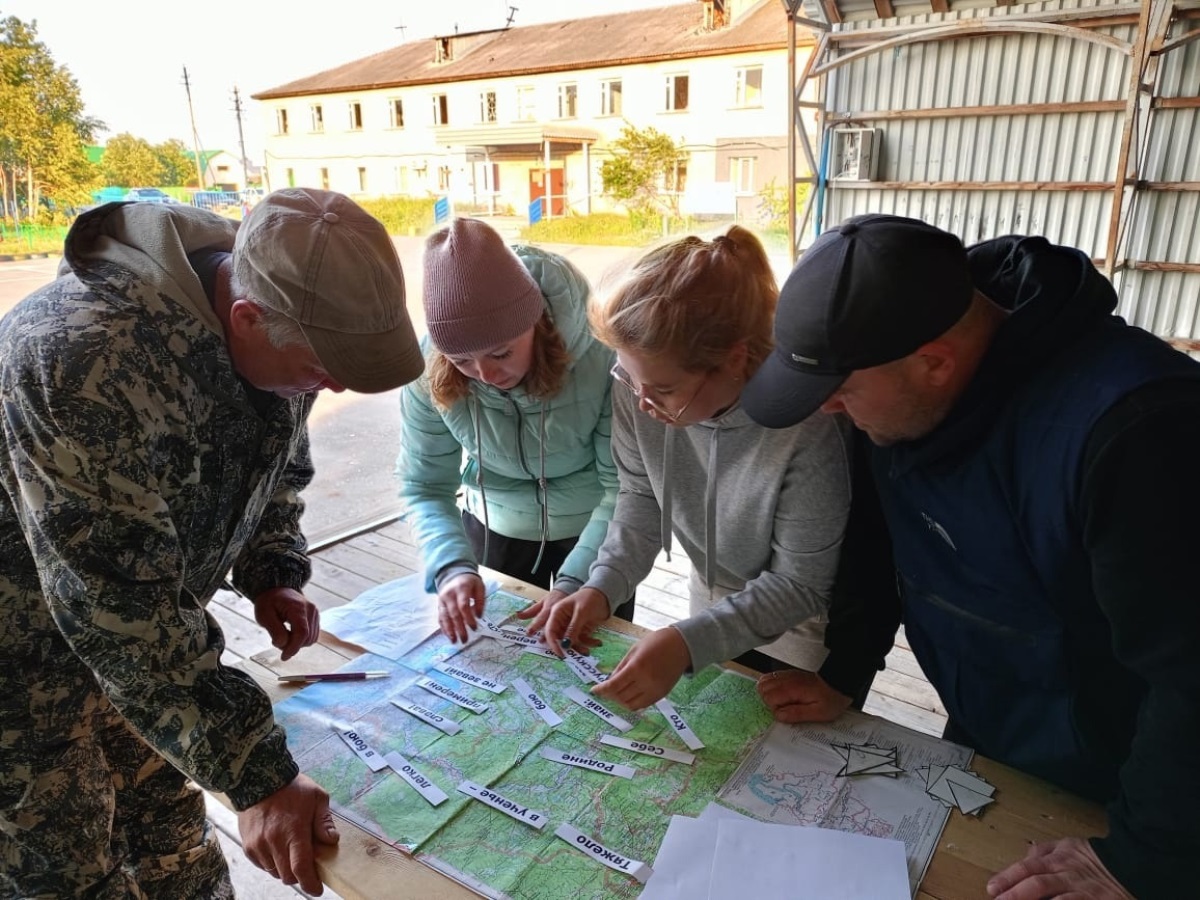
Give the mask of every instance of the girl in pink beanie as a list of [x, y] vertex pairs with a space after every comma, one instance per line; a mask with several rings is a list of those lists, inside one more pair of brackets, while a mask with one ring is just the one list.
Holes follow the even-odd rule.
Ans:
[[[553, 599], [573, 593], [583, 584], [606, 533], [617, 493], [617, 475], [610, 451], [612, 351], [594, 339], [587, 324], [588, 282], [565, 258], [530, 246], [507, 247], [498, 233], [479, 219], [458, 219], [428, 239], [424, 254], [425, 376], [402, 391], [402, 427], [397, 472], [407, 520], [422, 551], [427, 590], [439, 594], [439, 625], [451, 641], [465, 640], [485, 608], [485, 587], [478, 570], [482, 564], [512, 577], [550, 588]], [[632, 600], [617, 613], [631, 619]]]

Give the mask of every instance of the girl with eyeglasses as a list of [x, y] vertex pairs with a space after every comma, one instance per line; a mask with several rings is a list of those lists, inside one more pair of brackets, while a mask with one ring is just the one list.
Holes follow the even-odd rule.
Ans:
[[734, 658], [760, 669], [797, 669], [788, 677], [820, 683], [828, 708], [805, 711], [806, 718], [832, 718], [869, 684], [874, 668], [851, 651], [828, 658], [823, 639], [850, 510], [853, 459], [852, 434], [837, 418], [818, 413], [789, 429], [771, 430], [752, 422], [738, 404], [742, 387], [770, 352], [777, 285], [763, 246], [750, 231], [735, 225], [712, 241], [686, 236], [646, 253], [612, 291], [590, 305], [589, 316], [596, 337], [615, 351], [612, 450], [622, 480], [613, 519], [584, 586], [568, 597], [548, 599], [523, 612], [557, 653], [562, 640], [587, 647], [593, 631], [650, 571], [659, 551], [677, 541], [692, 562], [689, 617], [640, 639], [596, 693], [636, 710], [662, 699], [686, 672]]

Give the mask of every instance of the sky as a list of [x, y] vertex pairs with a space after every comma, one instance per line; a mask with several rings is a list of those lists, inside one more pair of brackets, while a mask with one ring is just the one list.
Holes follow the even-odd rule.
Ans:
[[263, 145], [262, 110], [249, 95], [430, 35], [500, 28], [515, 5], [514, 26], [564, 19], [568, 11], [579, 17], [697, 0], [391, 0], [209, 0], [181, 6], [161, 0], [0, 0], [0, 18], [14, 16], [27, 23], [36, 22], [38, 39], [47, 46], [56, 63], [69, 69], [79, 85], [87, 115], [103, 121], [108, 128], [97, 135], [99, 143], [125, 131], [155, 144], [178, 137], [190, 150], [194, 144], [183, 73], [186, 66], [196, 127], [202, 149], [240, 153], [233, 90], [237, 86], [243, 106], [242, 124], [248, 158], [260, 162]]

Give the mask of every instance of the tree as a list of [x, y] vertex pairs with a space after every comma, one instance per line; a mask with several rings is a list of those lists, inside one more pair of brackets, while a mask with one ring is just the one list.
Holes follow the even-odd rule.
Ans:
[[687, 153], [666, 135], [652, 127], [639, 130], [627, 124], [622, 130], [621, 136], [612, 145], [613, 156], [602, 163], [600, 173], [604, 193], [623, 203], [634, 213], [648, 214], [663, 210], [673, 215], [678, 215], [677, 195], [673, 190], [664, 194], [663, 188], [674, 188], [676, 175], [680, 166], [686, 163]]
[[77, 83], [67, 68], [57, 65], [45, 45], [37, 40], [36, 23], [27, 24], [14, 16], [0, 20], [0, 214], [9, 211], [17, 217], [22, 209], [38, 210], [43, 193], [57, 202], [70, 203], [87, 191], [90, 174], [85, 147], [102, 123], [86, 116]]
[[155, 145], [152, 150], [159, 160], [162, 167], [162, 176], [158, 184], [173, 186], [185, 186], [196, 181], [196, 167], [192, 157], [188, 153], [183, 142], [178, 139], [171, 139], [161, 144]]
[[147, 141], [126, 132], [108, 139], [101, 164], [101, 174], [107, 184], [126, 187], [164, 184], [166, 173], [164, 165], [159, 156]]

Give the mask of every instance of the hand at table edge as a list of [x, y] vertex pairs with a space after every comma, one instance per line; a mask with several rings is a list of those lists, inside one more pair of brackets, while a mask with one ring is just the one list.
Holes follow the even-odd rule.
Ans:
[[1024, 858], [996, 874], [987, 883], [987, 894], [996, 900], [1039, 900], [1043, 897], [1078, 898], [1085, 900], [1134, 900], [1133, 896], [1117, 881], [1099, 859], [1088, 840], [1078, 837], [1065, 837], [1058, 840], [1033, 844]]
[[323, 884], [316, 871], [315, 848], [316, 844], [335, 845], [340, 839], [329, 805], [329, 794], [309, 777], [300, 774], [285, 786], [249, 808], [236, 814], [244, 851], [250, 862], [287, 885], [299, 885], [308, 895], [319, 896], [323, 891]]

